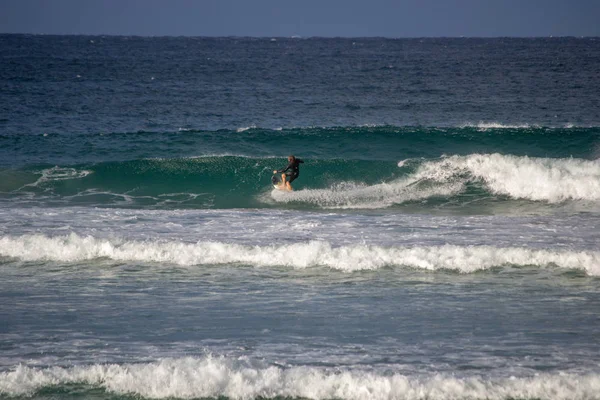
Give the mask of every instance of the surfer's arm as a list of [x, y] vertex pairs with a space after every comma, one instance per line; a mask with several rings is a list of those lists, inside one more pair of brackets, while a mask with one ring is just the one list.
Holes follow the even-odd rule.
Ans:
[[291, 168], [293, 167], [293, 163], [289, 163], [284, 169], [280, 170], [276, 170], [275, 172], [278, 173], [283, 173], [287, 171]]

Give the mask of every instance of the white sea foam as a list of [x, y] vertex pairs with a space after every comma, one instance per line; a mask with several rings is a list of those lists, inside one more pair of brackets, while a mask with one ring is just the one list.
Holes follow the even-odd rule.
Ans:
[[[507, 124], [493, 121], [489, 122], [481, 121], [477, 123], [472, 123], [468, 122], [457, 126], [460, 128], [477, 128], [482, 131], [493, 129], [535, 129], [545, 127], [538, 124], [530, 124], [526, 123], [520, 124]], [[566, 129], [581, 128], [591, 128], [594, 126], [586, 125], [579, 125], [572, 123], [564, 123], [566, 124], [555, 126], [548, 126], [548, 128], [562, 128]]]
[[45, 169], [39, 172], [42, 175], [33, 183], [22, 186], [25, 187], [34, 187], [39, 185], [45, 182], [54, 181], [58, 181], [74, 179], [80, 179], [85, 177], [92, 173], [92, 171], [86, 170], [78, 170], [74, 168], [62, 167], [55, 166], [51, 168]]
[[404, 160], [400, 160], [397, 165], [401, 168], [402, 167], [404, 167], [409, 160], [410, 159], [406, 159]]
[[506, 195], [516, 199], [524, 199], [554, 203], [562, 202], [568, 200], [600, 201], [600, 162], [577, 159], [560, 159], [523, 157], [495, 154], [474, 154], [467, 156], [453, 156], [425, 163], [417, 170], [415, 178], [419, 180], [426, 179], [444, 183], [476, 179], [482, 181], [489, 190], [496, 194]]
[[434, 271], [444, 269], [465, 273], [469, 273], [504, 265], [535, 266], [541, 267], [554, 266], [561, 268], [583, 270], [589, 275], [600, 276], [600, 252], [592, 251], [547, 250], [514, 247], [502, 248], [487, 246], [459, 246], [455, 245], [400, 247], [387, 247], [372, 245], [359, 245], [333, 246], [327, 242], [319, 241], [302, 242], [283, 245], [252, 246], [210, 241], [191, 243], [176, 241], [132, 241], [112, 239], [101, 239], [72, 234], [52, 237], [41, 235], [4, 236], [0, 238], [0, 255], [27, 261], [48, 260], [66, 262], [77, 262], [102, 258], [120, 261], [134, 261], [148, 263], [163, 263], [190, 266], [194, 265], [245, 264], [262, 267], [277, 266], [286, 266], [300, 269], [318, 266], [323, 266], [347, 272], [362, 270], [375, 270], [386, 266], [409, 267]]
[[241, 127], [236, 129], [236, 132], [240, 133], [243, 132], [247, 131], [251, 129], [255, 129], [258, 127], [254, 125], [250, 125], [252, 126], [245, 127]]
[[100, 387], [115, 394], [129, 394], [150, 398], [216, 398], [222, 396], [233, 399], [245, 399], [282, 397], [316, 399], [382, 400], [397, 399], [483, 399], [534, 398], [559, 400], [596, 399], [600, 390], [600, 378], [599, 374], [547, 373], [524, 377], [459, 376], [439, 374], [421, 376], [408, 376], [396, 373], [380, 373], [376, 371], [354, 370], [336, 370], [313, 367], [296, 367], [284, 368], [241, 359], [236, 360], [210, 356], [201, 358], [167, 359], [145, 364], [115, 364], [65, 367], [55, 367], [44, 369], [19, 366], [12, 371], [0, 373], [0, 394], [15, 396], [31, 395], [45, 387], [78, 384]]
[[56, 166], [51, 168], [42, 170], [41, 172], [42, 176], [39, 180], [52, 181], [64, 180], [75, 179], [79, 179], [84, 177], [92, 173], [92, 171], [86, 170], [79, 170], [72, 168], [65, 168]]
[[396, 180], [392, 182], [373, 185], [368, 185], [350, 182], [343, 182], [326, 189], [307, 189], [289, 192], [274, 189], [271, 193], [272, 200], [282, 203], [291, 203], [298, 202], [312, 204], [325, 208], [340, 209], [352, 209], [356, 208], [373, 209], [384, 208], [410, 201], [416, 201], [434, 197], [448, 197], [460, 193], [464, 188], [464, 184], [460, 182], [449, 182], [427, 187], [413, 187], [418, 180], [412, 176], [407, 179]]
[[[407, 177], [384, 183], [372, 185], [344, 182], [325, 189], [306, 189], [290, 192], [272, 190], [271, 197], [275, 202], [312, 204], [325, 208], [382, 208], [411, 201], [417, 201], [435, 197], [449, 197], [462, 193], [468, 183], [481, 182], [492, 194], [509, 196], [514, 199], [522, 199], [552, 203], [558, 203], [571, 200], [579, 200], [595, 202], [600, 201], [600, 161], [596, 160], [539, 158], [494, 154], [475, 154], [467, 156], [450, 156], [423, 163], [415, 172]], [[399, 168], [406, 166], [407, 160], [398, 161]]]
[[481, 121], [477, 123], [466, 123], [458, 127], [463, 128], [477, 128], [481, 130], [496, 129], [522, 129], [535, 128], [539, 128], [539, 125], [521, 124], [505, 124], [497, 122], [487, 122]]

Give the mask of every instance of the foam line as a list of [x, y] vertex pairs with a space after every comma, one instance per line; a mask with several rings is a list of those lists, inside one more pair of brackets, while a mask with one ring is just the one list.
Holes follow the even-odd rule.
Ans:
[[43, 369], [19, 366], [13, 371], [0, 373], [0, 394], [15, 396], [31, 395], [45, 387], [72, 384], [80, 384], [103, 388], [112, 393], [137, 395], [146, 398], [216, 398], [222, 396], [232, 399], [244, 399], [284, 397], [292, 398], [365, 400], [414, 399], [489, 399], [530, 398], [561, 400], [596, 399], [600, 390], [600, 376], [596, 374], [548, 373], [527, 377], [489, 378], [476, 375], [464, 377], [435, 374], [414, 377], [397, 374], [382, 374], [372, 371], [336, 371], [312, 367], [300, 367], [284, 368], [209, 356], [204, 358], [167, 359], [147, 364], [101, 365], [77, 366], [68, 368], [58, 367]]
[[74, 179], [80, 179], [86, 177], [93, 172], [89, 170], [81, 170], [79, 171], [74, 168], [65, 168], [56, 166], [37, 172], [42, 175], [33, 183], [26, 184], [15, 190], [18, 191], [26, 187], [36, 187], [40, 185], [48, 182], [69, 180]]
[[45, 260], [68, 262], [76, 262], [101, 258], [107, 258], [118, 261], [156, 262], [188, 266], [195, 265], [213, 265], [235, 263], [264, 267], [275, 266], [286, 266], [300, 269], [309, 267], [322, 266], [348, 272], [360, 270], [375, 270], [386, 266], [409, 267], [434, 271], [444, 269], [465, 273], [470, 273], [504, 265], [512, 265], [545, 267], [554, 265], [560, 268], [582, 270], [593, 276], [600, 276], [600, 252], [593, 251], [541, 250], [514, 247], [500, 248], [489, 246], [458, 246], [454, 245], [403, 247], [386, 247], [371, 245], [352, 245], [335, 247], [327, 242], [315, 241], [281, 245], [251, 246], [218, 242], [204, 242], [190, 243], [174, 241], [129, 241], [117, 239], [98, 239], [91, 236], [83, 237], [73, 233], [66, 236], [49, 237], [41, 235], [5, 236], [0, 238], [0, 255], [26, 261]]
[[411, 201], [416, 201], [434, 197], [450, 197], [459, 193], [464, 189], [464, 184], [460, 182], [453, 182], [443, 183], [433, 187], [414, 187], [413, 184], [417, 183], [418, 178], [411, 178], [373, 185], [365, 185], [348, 182], [341, 183], [326, 189], [308, 189], [290, 192], [275, 190], [271, 191], [271, 198], [280, 203], [292, 203], [297, 202], [316, 205], [323, 208], [340, 209], [352, 209], [356, 208], [367, 209], [376, 209], [389, 207], [395, 204], [400, 204]]
[[495, 129], [521, 129], [536, 128], [540, 128], [540, 125], [520, 124], [505, 124], [497, 122], [487, 122], [481, 121], [475, 124], [471, 123], [467, 123], [457, 126], [460, 128], [479, 128], [480, 130]]

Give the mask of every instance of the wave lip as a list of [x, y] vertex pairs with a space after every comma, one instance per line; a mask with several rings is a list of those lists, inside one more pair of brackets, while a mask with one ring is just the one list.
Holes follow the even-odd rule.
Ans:
[[577, 159], [559, 159], [523, 157], [495, 154], [474, 154], [467, 156], [453, 156], [434, 161], [429, 161], [420, 166], [415, 176], [419, 180], [427, 179], [435, 181], [444, 182], [462, 179], [467, 181], [474, 179], [482, 181], [487, 188], [496, 194], [506, 195], [516, 199], [523, 199], [556, 203], [572, 200], [600, 201], [600, 162]]
[[47, 260], [65, 262], [77, 262], [102, 258], [121, 261], [134, 261], [146, 263], [163, 263], [187, 266], [200, 265], [245, 264], [262, 267], [285, 266], [298, 269], [322, 266], [346, 272], [365, 270], [376, 270], [387, 266], [416, 268], [433, 271], [450, 270], [462, 273], [471, 273], [504, 265], [535, 266], [539, 267], [556, 266], [560, 268], [584, 270], [590, 276], [600, 276], [600, 252], [593, 251], [541, 250], [515, 247], [503, 248], [488, 246], [459, 246], [453, 245], [406, 247], [386, 247], [371, 245], [350, 245], [335, 247], [327, 242], [314, 241], [282, 245], [252, 246], [218, 242], [200, 242], [194, 243], [158, 241], [128, 241], [113, 239], [98, 239], [91, 236], [82, 237], [72, 233], [66, 236], [49, 237], [41, 235], [5, 236], [0, 238], [0, 255], [26, 261]]
[[439, 374], [412, 377], [395, 373], [389, 374], [361, 370], [337, 371], [307, 366], [284, 368], [238, 360], [207, 356], [202, 358], [166, 359], [146, 364], [116, 364], [50, 368], [42, 369], [20, 366], [12, 371], [0, 373], [0, 394], [15, 396], [31, 395], [44, 387], [73, 384], [82, 384], [103, 388], [111, 393], [137, 395], [146, 398], [215, 398], [223, 396], [232, 399], [272, 398], [281, 397], [315, 399], [383, 400], [394, 399], [507, 399], [511, 398], [568, 399], [596, 399], [600, 385], [600, 376], [596, 374], [548, 373], [527, 377], [489, 378], [476, 375], [461, 377]]
[[477, 128], [482, 131], [485, 131], [491, 129], [521, 129], [538, 128], [542, 127], [540, 125], [522, 124], [507, 124], [496, 122], [487, 122], [481, 121], [475, 124], [471, 123], [467, 123], [457, 126], [460, 128]]

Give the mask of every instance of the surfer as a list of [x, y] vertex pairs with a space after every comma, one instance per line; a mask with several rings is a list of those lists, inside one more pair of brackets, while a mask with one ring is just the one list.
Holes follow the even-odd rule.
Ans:
[[288, 165], [284, 169], [278, 170], [274, 170], [273, 174], [281, 173], [281, 184], [288, 190], [293, 190], [291, 186], [291, 182], [293, 182], [299, 175], [299, 164], [304, 163], [303, 160], [296, 158], [293, 154], [288, 157]]

